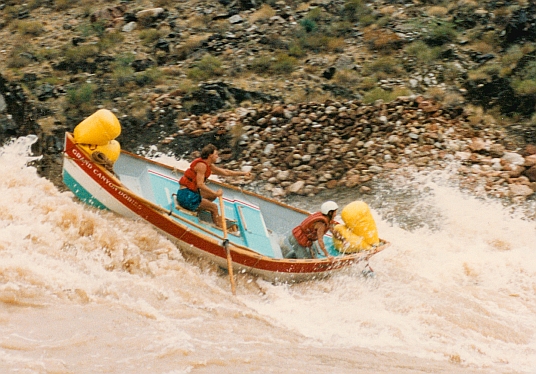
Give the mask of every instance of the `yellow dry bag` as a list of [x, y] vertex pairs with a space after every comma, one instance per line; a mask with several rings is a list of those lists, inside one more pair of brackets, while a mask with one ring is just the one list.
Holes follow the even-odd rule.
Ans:
[[356, 252], [370, 249], [379, 243], [379, 239], [376, 225], [370, 209], [366, 203], [361, 201], [354, 201], [343, 208], [341, 212], [341, 217], [344, 223], [336, 225], [333, 230], [333, 239], [335, 248], [341, 252]]
[[104, 109], [100, 109], [90, 116], [78, 124], [75, 128], [73, 132], [75, 143], [88, 144], [100, 146], [106, 146], [112, 140], [121, 134], [121, 127], [118, 119], [110, 110]]

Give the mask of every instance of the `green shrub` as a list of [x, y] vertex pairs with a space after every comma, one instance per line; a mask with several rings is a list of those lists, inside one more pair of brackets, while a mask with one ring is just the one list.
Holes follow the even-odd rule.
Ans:
[[305, 18], [315, 21], [318, 21], [322, 19], [324, 15], [322, 9], [323, 8], [317, 7], [313, 8], [307, 13], [307, 14]]
[[385, 102], [390, 102], [401, 96], [407, 96], [411, 94], [410, 90], [406, 88], [397, 88], [392, 91], [383, 90], [382, 88], [376, 87], [370, 91], [365, 94], [363, 98], [363, 103], [368, 104], [373, 103], [378, 100], [382, 100]]
[[370, 9], [368, 8], [363, 0], [348, 0], [344, 5], [342, 9], [342, 15], [343, 19], [353, 23], [358, 21], [362, 17], [371, 13]]
[[501, 61], [503, 65], [504, 66], [508, 66], [513, 65], [518, 63], [518, 62], [525, 54], [520, 46], [516, 44], [512, 46], [507, 49], [506, 53], [501, 56]]
[[378, 81], [378, 77], [375, 75], [370, 75], [372, 76], [367, 76], [362, 79], [359, 84], [359, 89], [367, 91], [372, 89], [377, 86]]
[[341, 21], [339, 22], [334, 22], [329, 25], [328, 32], [329, 34], [337, 36], [344, 36], [348, 35], [348, 33], [352, 31], [353, 27], [352, 23], [348, 21]]
[[43, 77], [43, 78], [38, 80], [36, 85], [48, 84], [53, 85], [57, 85], [62, 84], [63, 80], [59, 77], [54, 76], [51, 76], [47, 77]]
[[482, 66], [477, 69], [469, 71], [468, 74], [468, 79], [475, 81], [482, 81], [491, 82], [493, 77], [501, 75], [501, 65], [498, 63], [489, 63]]
[[105, 27], [104, 23], [100, 22], [96, 22], [94, 23], [86, 22], [88, 23], [84, 23], [80, 24], [77, 28], [77, 30], [81, 35], [82, 37], [86, 38], [95, 35], [100, 35], [104, 34]]
[[73, 65], [77, 65], [87, 61], [89, 59], [96, 57], [98, 54], [98, 47], [95, 45], [81, 45], [75, 47], [69, 48], [65, 53], [65, 59], [66, 63]]
[[113, 31], [111, 32], [105, 32], [98, 43], [98, 47], [100, 51], [104, 51], [108, 50], [114, 46], [119, 44], [124, 41], [124, 37], [123, 33], [117, 31]]
[[292, 72], [296, 68], [297, 62], [297, 58], [293, 57], [286, 54], [278, 54], [273, 64], [271, 69], [276, 73], [281, 74], [288, 74]]
[[154, 29], [144, 29], [139, 33], [139, 37], [142, 41], [142, 43], [146, 46], [152, 46], [161, 36], [160, 32], [158, 30]]
[[536, 61], [532, 61], [528, 62], [524, 67], [520, 76], [524, 79], [532, 80], [536, 80]]
[[152, 67], [136, 75], [135, 79], [136, 83], [140, 86], [147, 86], [149, 85], [161, 83], [162, 81], [163, 74], [161, 70], [156, 67]]
[[310, 33], [317, 30], [318, 29], [318, 25], [317, 24], [314, 20], [306, 18], [300, 20], [299, 23], [305, 31], [305, 32]]
[[436, 22], [430, 27], [430, 31], [427, 37], [427, 44], [434, 46], [442, 45], [454, 41], [457, 37], [457, 33], [453, 24], [445, 22]]
[[256, 58], [251, 62], [250, 69], [255, 72], [259, 74], [268, 73], [272, 64], [272, 58], [269, 56], [262, 56]]
[[298, 60], [294, 57], [284, 53], [280, 53], [274, 57], [266, 56], [262, 56], [257, 58], [253, 60], [249, 69], [259, 74], [273, 73], [280, 74], [288, 74], [295, 70], [298, 63]]
[[68, 104], [74, 108], [78, 108], [83, 111], [89, 107], [92, 106], [95, 98], [94, 96], [96, 88], [93, 84], [85, 83], [79, 87], [73, 88], [67, 90], [67, 100]]
[[210, 55], [206, 55], [198, 62], [197, 62], [193, 68], [189, 70], [187, 74], [188, 78], [195, 80], [205, 80], [213, 77], [218, 76], [223, 74], [222, 62], [216, 57]]
[[305, 50], [310, 50], [316, 52], [323, 52], [339, 50], [344, 43], [343, 39], [336, 37], [329, 36], [323, 33], [318, 32], [314, 33], [302, 35], [298, 38], [298, 42], [301, 48]]
[[363, 101], [365, 104], [369, 104], [375, 102], [375, 101], [380, 99], [384, 101], [385, 102], [390, 102], [391, 92], [382, 89], [378, 87], [376, 87], [366, 93], [363, 97]]
[[432, 47], [428, 46], [425, 42], [421, 41], [415, 41], [410, 44], [406, 46], [405, 50], [407, 54], [414, 57], [418, 61], [427, 63], [432, 62], [438, 59], [441, 53], [441, 47]]
[[41, 49], [37, 50], [35, 54], [39, 61], [40, 60], [53, 60], [61, 57], [62, 53], [62, 51], [58, 49], [46, 48], [39, 48]]
[[363, 72], [367, 75], [382, 73], [388, 76], [397, 75], [401, 70], [400, 65], [398, 60], [394, 58], [389, 56], [384, 56], [386, 57], [381, 57], [371, 62], [364, 64], [363, 68]]
[[3, 18], [6, 23], [8, 23], [13, 20], [16, 19], [17, 19], [18, 12], [18, 8], [14, 6], [6, 6], [3, 10]]
[[126, 53], [128, 54], [124, 54], [117, 56], [113, 64], [115, 66], [125, 66], [123, 67], [129, 66], [133, 63], [135, 59], [135, 55], [131, 53]]
[[531, 80], [533, 79], [524, 80], [516, 79], [512, 81], [511, 85], [517, 95], [532, 95], [536, 94], [536, 80]]
[[280, 33], [270, 32], [272, 33], [265, 34], [264, 37], [264, 42], [267, 46], [272, 48], [273, 49], [286, 49], [287, 47], [286, 41], [283, 39]]
[[299, 44], [294, 42], [295, 43], [291, 43], [288, 50], [288, 54], [291, 56], [296, 57], [302, 57], [306, 55], [306, 53], [303, 49]]
[[370, 14], [368, 14], [361, 16], [359, 19], [359, 23], [364, 26], [368, 26], [373, 24], [376, 22], [376, 18], [374, 15]]
[[118, 65], [113, 69], [112, 74], [112, 78], [115, 82], [118, 87], [122, 87], [135, 80], [134, 71], [133, 67], [128, 66], [124, 66]]
[[95, 34], [100, 38], [102, 38], [105, 34], [107, 25], [106, 24], [104, 21], [97, 21], [90, 24], [94, 33]]

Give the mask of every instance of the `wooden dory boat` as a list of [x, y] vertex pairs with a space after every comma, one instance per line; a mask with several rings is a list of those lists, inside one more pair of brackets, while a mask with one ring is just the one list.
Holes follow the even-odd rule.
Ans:
[[222, 268], [228, 269], [227, 254], [229, 249], [233, 271], [246, 271], [273, 282], [295, 282], [324, 277], [367, 259], [386, 248], [390, 244], [383, 241], [374, 250], [345, 254], [334, 249], [331, 236], [326, 234], [325, 243], [333, 259], [326, 258], [321, 255], [315, 259], [284, 259], [280, 245], [286, 235], [307, 216], [308, 212], [233, 186], [213, 181], [214, 188], [222, 188], [224, 192], [224, 212], [228, 227], [237, 230], [228, 234], [226, 241], [222, 230], [203, 220], [202, 214], [196, 214], [176, 206], [174, 197], [182, 171], [122, 150], [113, 167], [114, 174], [94, 161], [84, 148], [75, 142], [72, 134], [66, 133], [63, 166], [63, 182], [82, 201], [97, 208], [108, 209], [126, 217], [145, 220], [167, 236], [184, 252], [211, 260]]

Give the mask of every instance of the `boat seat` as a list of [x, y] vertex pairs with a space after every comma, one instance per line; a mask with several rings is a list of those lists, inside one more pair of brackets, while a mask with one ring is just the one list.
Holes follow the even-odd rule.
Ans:
[[197, 211], [193, 211], [183, 208], [178, 202], [176, 198], [176, 194], [172, 194], [173, 204], [173, 206], [171, 210], [174, 209], [176, 210], [195, 217], [198, 217], [198, 213]]
[[[214, 223], [210, 212], [206, 210], [191, 211], [182, 207], [178, 202], [176, 198], [176, 194], [172, 194], [174, 209], [181, 212], [191, 216], [196, 217], [201, 221], [205, 222], [219, 229]], [[229, 233], [239, 237], [239, 230], [238, 225], [236, 220], [226, 219], [226, 226]]]

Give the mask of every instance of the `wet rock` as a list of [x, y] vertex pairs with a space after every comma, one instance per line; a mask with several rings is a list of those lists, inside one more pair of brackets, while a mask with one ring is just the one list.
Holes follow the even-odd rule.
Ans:
[[509, 187], [510, 191], [510, 195], [514, 197], [527, 197], [533, 194], [534, 192], [528, 185], [524, 185], [512, 184]]
[[536, 166], [533, 166], [526, 170], [525, 174], [531, 182], [536, 182]]

